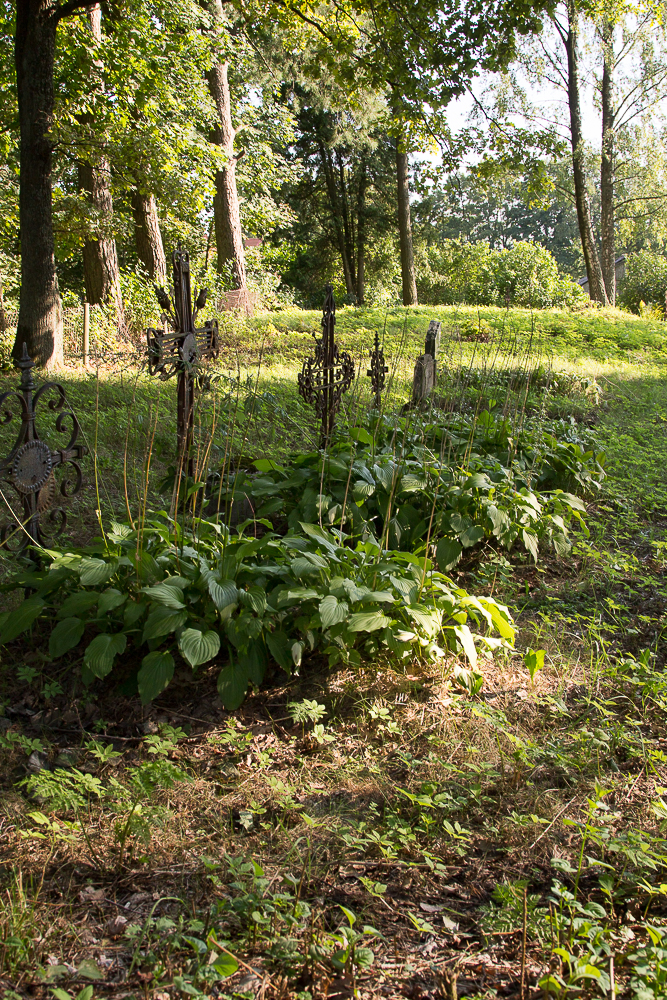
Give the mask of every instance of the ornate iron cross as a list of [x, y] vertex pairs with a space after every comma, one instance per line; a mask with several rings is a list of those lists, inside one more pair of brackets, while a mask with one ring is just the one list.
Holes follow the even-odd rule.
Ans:
[[388, 368], [384, 363], [384, 354], [380, 344], [378, 333], [376, 331], [374, 341], [374, 348], [370, 355], [370, 367], [367, 371], [367, 376], [371, 377], [371, 384], [374, 395], [374, 407], [379, 410], [381, 407], [381, 397], [385, 382], [385, 378]]
[[326, 447], [332, 436], [335, 419], [340, 407], [342, 396], [351, 386], [354, 376], [354, 363], [348, 352], [340, 352], [334, 338], [335, 314], [335, 305], [332, 286], [327, 284], [321, 325], [323, 332], [322, 338], [316, 338], [315, 354], [304, 361], [302, 370], [298, 377], [299, 393], [306, 402], [314, 405], [316, 413], [321, 419], [320, 447]]
[[156, 288], [158, 302], [163, 310], [163, 329], [147, 329], [148, 361], [149, 373], [167, 381], [176, 373], [178, 377], [177, 447], [181, 467], [191, 476], [193, 469], [191, 450], [193, 441], [195, 368], [202, 359], [214, 360], [219, 354], [218, 324], [216, 320], [207, 320], [202, 328], [195, 328], [194, 322], [198, 313], [206, 304], [207, 288], [200, 289], [193, 311], [191, 292], [189, 254], [179, 245], [172, 255], [173, 273], [173, 303], [165, 289]]
[[[0, 396], [0, 406], [4, 414], [0, 424], [9, 424], [14, 416], [9, 408], [12, 401], [18, 400], [21, 407], [21, 425], [14, 445], [7, 457], [0, 462], [0, 476], [17, 492], [22, 514], [11, 512], [12, 517], [0, 527], [0, 544], [4, 544], [11, 551], [20, 552], [33, 542], [42, 546], [60, 534], [66, 526], [67, 516], [62, 506], [57, 506], [59, 492], [63, 500], [79, 492], [83, 481], [79, 462], [87, 453], [87, 447], [77, 443], [80, 431], [78, 420], [67, 404], [65, 390], [60, 384], [48, 381], [36, 389], [32, 374], [34, 363], [29, 356], [24, 342], [22, 356], [18, 364], [21, 374], [18, 391], [12, 390]], [[57, 413], [55, 428], [58, 433], [69, 434], [69, 439], [64, 447], [53, 449], [40, 437], [36, 423], [36, 411], [41, 400], [52, 391], [56, 394], [47, 403], [48, 409]], [[55, 471], [70, 464], [75, 475], [73, 481], [65, 474], [57, 484]], [[46, 515], [52, 527], [48, 530], [41, 519]]]

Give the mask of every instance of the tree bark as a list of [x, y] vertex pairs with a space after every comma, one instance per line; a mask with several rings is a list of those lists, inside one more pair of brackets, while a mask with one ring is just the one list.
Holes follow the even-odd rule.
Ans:
[[[126, 330], [116, 243], [110, 232], [113, 218], [113, 202], [111, 188], [111, 168], [108, 158], [102, 154], [95, 164], [85, 161], [79, 162], [78, 169], [79, 189], [87, 192], [89, 201], [94, 210], [98, 226], [96, 235], [85, 242], [83, 249], [84, 277], [86, 300], [91, 304], [110, 304], [114, 309], [119, 333], [124, 337]], [[101, 9], [98, 4], [88, 11], [88, 20], [94, 43], [99, 46], [102, 40]], [[99, 94], [103, 91], [102, 64], [96, 60], [93, 65], [93, 86]], [[95, 117], [91, 114], [86, 116], [85, 123], [92, 128]]]
[[404, 306], [417, 305], [417, 295], [412, 236], [409, 195], [408, 153], [401, 151], [400, 140], [397, 140], [396, 149], [398, 212], [399, 234], [402, 277], [402, 293]]
[[[217, 109], [219, 122], [212, 137], [213, 142], [221, 147], [227, 159], [226, 165], [216, 173], [215, 181], [216, 193], [214, 197], [214, 224], [216, 240], [218, 272], [222, 273], [226, 262], [231, 263], [235, 288], [242, 290], [242, 308], [249, 313], [251, 308], [247, 293], [247, 282], [239, 202], [235, 176], [236, 160], [234, 149], [235, 131], [233, 127], [231, 111], [231, 99], [228, 76], [229, 64], [227, 60], [215, 62], [207, 77], [211, 94]], [[221, 0], [211, 0], [209, 7], [216, 30], [221, 30], [224, 20]]]
[[568, 72], [568, 102], [569, 106], [575, 201], [579, 228], [589, 285], [590, 298], [603, 304], [608, 303], [600, 260], [593, 231], [590, 206], [586, 185], [578, 63], [578, 54], [577, 43], [578, 25], [575, 0], [567, 0], [568, 30], [564, 37], [567, 56]]
[[21, 264], [21, 282], [16, 340], [13, 349], [13, 358], [20, 358], [25, 342], [29, 354], [38, 365], [51, 369], [63, 365], [63, 317], [56, 272], [52, 218], [52, 144], [49, 132], [52, 125], [54, 98], [53, 81], [57, 17], [49, 0], [17, 0], [16, 9], [15, 57], [20, 133], [20, 190], [19, 197]]
[[613, 104], [614, 38], [614, 27], [611, 20], [605, 19], [602, 32], [602, 40], [604, 53], [603, 62], [602, 93], [602, 132], [601, 155], [601, 265], [607, 298], [611, 306], [615, 304], [616, 287], [615, 266], [614, 201], [614, 160], [615, 116]]
[[358, 305], [365, 305], [365, 262], [366, 210], [367, 167], [365, 158], [362, 154], [360, 167], [359, 182], [357, 198], [357, 260], [356, 283], [356, 297]]
[[342, 212], [339, 199], [334, 169], [330, 151], [321, 140], [319, 146], [320, 158], [324, 173], [334, 229], [341, 259], [347, 295], [351, 297], [355, 296], [355, 284], [352, 263], [349, 257]]
[[162, 287], [166, 286], [167, 280], [167, 270], [165, 253], [159, 223], [156, 200], [153, 194], [143, 194], [138, 185], [132, 194], [132, 205], [135, 227], [135, 245], [138, 258], [144, 266], [153, 282]]

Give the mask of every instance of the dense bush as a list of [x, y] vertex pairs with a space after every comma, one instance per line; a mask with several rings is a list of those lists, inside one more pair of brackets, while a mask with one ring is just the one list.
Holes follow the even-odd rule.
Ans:
[[486, 305], [508, 304], [541, 308], [571, 305], [583, 296], [580, 286], [572, 278], [559, 272], [557, 262], [548, 250], [538, 244], [520, 241], [507, 250], [493, 250], [485, 241], [473, 243], [460, 240], [446, 240], [422, 251], [418, 258], [418, 293], [421, 302], [432, 304], [468, 303]]
[[585, 505], [567, 490], [585, 491], [601, 483], [603, 458], [569, 421], [554, 421], [537, 428], [515, 428], [507, 418], [486, 410], [475, 417], [459, 413], [442, 413], [436, 422], [413, 413], [400, 419], [382, 417], [371, 432], [364, 426], [356, 426], [324, 456], [321, 452], [299, 455], [287, 466], [266, 459], [257, 461], [251, 470], [237, 470], [217, 486], [218, 499], [227, 514], [244, 499], [248, 499], [257, 516], [296, 530], [301, 522], [318, 522], [341, 529], [361, 541], [371, 539], [389, 548], [421, 555], [435, 551], [440, 569], [446, 572], [456, 564], [465, 550], [489, 541], [509, 549], [518, 541], [537, 562], [540, 543], [551, 544], [560, 555], [570, 551], [569, 526], [573, 520], [580, 524]]
[[662, 313], [665, 303], [665, 294], [667, 290], [667, 256], [648, 250], [627, 255], [625, 277], [619, 282], [618, 297], [619, 304], [635, 313], [639, 313], [641, 303], [651, 306], [656, 306]]
[[[270, 659], [288, 672], [299, 666], [304, 656], [315, 651], [328, 657], [328, 663], [360, 663], [362, 658], [386, 655], [399, 661], [419, 655], [431, 659], [443, 656], [446, 649], [464, 651], [473, 668], [476, 664], [476, 640], [493, 648], [501, 641], [514, 639], [508, 610], [489, 598], [472, 598], [433, 568], [431, 561], [409, 553], [385, 551], [372, 539], [349, 546], [345, 534], [305, 522], [281, 537], [268, 530], [262, 537], [245, 537], [242, 525], [235, 535], [219, 524], [197, 520], [187, 531], [164, 515], [145, 523], [139, 531], [118, 523], [93, 545], [73, 552], [45, 552], [46, 566], [11, 581], [4, 590], [28, 587], [32, 592], [17, 610], [0, 615], [0, 644], [12, 641], [40, 621], [48, 631], [48, 654], [53, 660], [73, 653], [80, 660], [83, 680], [86, 685], [115, 671], [123, 680], [134, 677], [144, 703], [158, 696], [173, 678], [177, 656], [193, 670], [213, 660], [220, 664], [218, 691], [227, 709], [239, 707], [249, 685], [260, 686]], [[501, 640], [472, 635], [467, 621], [500, 632]]]

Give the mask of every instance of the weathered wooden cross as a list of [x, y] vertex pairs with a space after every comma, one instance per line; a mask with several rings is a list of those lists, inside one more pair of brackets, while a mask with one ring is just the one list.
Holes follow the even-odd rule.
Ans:
[[202, 328], [195, 328], [194, 323], [198, 313], [206, 305], [207, 289], [200, 289], [193, 311], [191, 292], [189, 254], [179, 245], [172, 255], [173, 271], [173, 303], [165, 289], [156, 288], [158, 302], [163, 311], [162, 319], [163, 329], [147, 329], [148, 361], [149, 373], [163, 380], [169, 380], [175, 373], [178, 377], [177, 448], [180, 469], [191, 476], [193, 472], [192, 448], [194, 425], [194, 396], [196, 371], [200, 361], [216, 359], [219, 354], [218, 320], [207, 320]]
[[335, 305], [332, 286], [327, 285], [321, 324], [323, 333], [321, 338], [316, 338], [315, 354], [304, 361], [301, 372], [298, 376], [299, 393], [306, 402], [314, 405], [316, 413], [321, 419], [320, 447], [325, 448], [331, 440], [336, 415], [340, 407], [342, 396], [351, 386], [354, 376], [354, 363], [348, 352], [340, 352], [334, 338], [335, 314]]

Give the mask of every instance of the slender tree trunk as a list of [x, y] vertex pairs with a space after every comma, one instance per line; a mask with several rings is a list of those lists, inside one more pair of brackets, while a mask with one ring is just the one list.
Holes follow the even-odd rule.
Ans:
[[21, 264], [21, 282], [17, 331], [13, 352], [15, 360], [21, 357], [24, 342], [29, 354], [38, 365], [51, 369], [63, 365], [63, 319], [56, 272], [52, 218], [52, 145], [49, 132], [52, 125], [54, 94], [53, 81], [57, 19], [48, 0], [17, 0], [16, 13], [15, 57], [20, 135], [20, 190], [19, 197]]
[[[243, 307], [247, 313], [251, 310], [247, 292], [247, 282], [239, 203], [235, 171], [237, 158], [234, 153], [235, 131], [233, 127], [231, 109], [231, 98], [228, 78], [229, 62], [223, 59], [214, 64], [208, 75], [209, 88], [217, 110], [219, 123], [213, 134], [213, 141], [221, 147], [227, 159], [226, 165], [216, 173], [215, 181], [216, 191], [214, 198], [214, 221], [216, 241], [218, 271], [222, 273], [225, 263], [231, 263], [235, 288], [242, 290]], [[215, 28], [220, 31], [225, 23], [221, 0], [211, 0], [209, 5]]]
[[404, 305], [416, 305], [418, 301], [416, 287], [409, 196], [409, 186], [408, 153], [401, 151], [400, 140], [396, 141], [396, 153], [399, 235], [400, 246], [402, 277], [402, 292]]
[[[111, 189], [111, 169], [109, 159], [103, 153], [95, 163], [81, 161], [78, 166], [79, 188], [87, 192], [89, 201], [99, 222], [99, 228], [94, 238], [86, 240], [83, 248], [84, 280], [87, 301], [91, 304], [108, 303], [114, 308], [119, 333], [125, 336], [126, 330], [116, 243], [111, 231], [113, 216], [113, 203]], [[102, 43], [101, 8], [98, 4], [87, 12], [88, 20], [94, 43], [97, 47]], [[94, 89], [101, 94], [104, 88], [102, 77], [103, 64], [95, 59], [92, 69], [92, 81]], [[94, 112], [85, 116], [84, 123], [92, 129], [94, 125]]]
[[568, 32], [564, 39], [566, 48], [568, 68], [568, 98], [570, 117], [571, 139], [576, 208], [583, 253], [585, 260], [591, 299], [607, 305], [607, 300], [602, 269], [593, 231], [590, 206], [587, 193], [584, 157], [578, 64], [577, 37], [578, 27], [575, 0], [567, 0]]
[[615, 266], [614, 201], [614, 161], [615, 117], [613, 104], [614, 34], [614, 26], [610, 19], [604, 21], [602, 37], [604, 53], [602, 88], [602, 133], [601, 156], [601, 265], [607, 298], [611, 306], [615, 304], [616, 287]]
[[362, 306], [365, 301], [365, 247], [366, 225], [366, 202], [367, 168], [365, 157], [362, 155], [360, 170], [357, 204], [357, 269], [356, 278], [357, 286], [356, 290], [357, 304]]
[[147, 271], [151, 280], [163, 288], [167, 282], [167, 270], [165, 253], [159, 223], [156, 200], [153, 194], [143, 194], [138, 185], [132, 194], [132, 205], [135, 228], [135, 244], [137, 255]]
[[347, 249], [342, 214], [330, 150], [320, 141], [319, 146], [320, 157], [323, 168], [333, 223], [342, 263], [347, 294], [352, 298], [355, 294], [355, 286], [352, 268]]
[[356, 290], [356, 277], [355, 256], [353, 222], [352, 220], [348, 202], [344, 160], [338, 149], [336, 152], [336, 158], [340, 183], [342, 216], [347, 259], [350, 271], [353, 288]]

